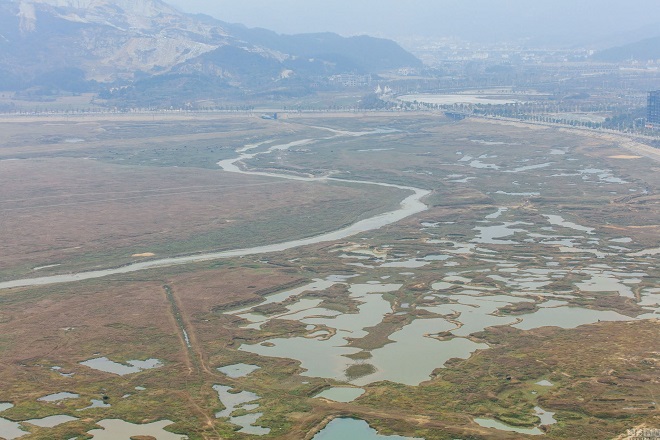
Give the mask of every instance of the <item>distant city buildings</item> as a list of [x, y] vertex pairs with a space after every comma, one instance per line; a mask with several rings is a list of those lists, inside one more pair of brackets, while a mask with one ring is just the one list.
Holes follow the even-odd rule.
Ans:
[[651, 128], [653, 129], [660, 130], [660, 90], [655, 91], [648, 93], [647, 114], [647, 128]]

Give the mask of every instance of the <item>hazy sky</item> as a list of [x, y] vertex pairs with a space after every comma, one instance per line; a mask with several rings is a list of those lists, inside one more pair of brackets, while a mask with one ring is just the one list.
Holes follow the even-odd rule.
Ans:
[[660, 33], [660, 0], [408, 0], [164, 0], [187, 12], [202, 12], [228, 22], [245, 24], [250, 27], [263, 27], [282, 33], [293, 33], [331, 31], [345, 35], [366, 34], [395, 38], [415, 35], [432, 37], [457, 36], [472, 40], [515, 39], [530, 37], [537, 39], [560, 38], [565, 43], [583, 41], [632, 31], [646, 26]]

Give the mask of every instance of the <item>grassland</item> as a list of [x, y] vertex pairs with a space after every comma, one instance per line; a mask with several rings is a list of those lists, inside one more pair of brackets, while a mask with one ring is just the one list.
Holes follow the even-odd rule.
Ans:
[[[39, 120], [6, 129], [2, 157], [30, 159], [0, 162], [2, 184], [2, 234], [3, 276], [21, 275], [44, 263], [64, 262], [44, 273], [123, 264], [134, 254], [152, 252], [160, 256], [255, 244], [328, 230], [393, 207], [404, 192], [352, 184], [326, 184], [222, 173], [210, 166], [243, 145], [274, 139], [270, 145], [311, 138], [318, 140], [304, 147], [258, 155], [245, 166], [285, 173], [331, 174], [336, 177], [411, 185], [430, 189], [429, 210], [386, 227], [343, 240], [269, 254], [158, 269], [76, 283], [0, 291], [0, 401], [16, 405], [0, 415], [13, 421], [64, 413], [81, 419], [52, 429], [35, 429], [25, 439], [84, 438], [100, 419], [117, 418], [140, 424], [167, 418], [176, 423], [167, 429], [198, 439], [253, 439], [214, 414], [223, 408], [212, 385], [220, 384], [259, 394], [260, 425], [272, 429], [266, 438], [309, 439], [333, 417], [348, 416], [365, 419], [380, 432], [434, 439], [520, 439], [527, 435], [481, 427], [474, 419], [482, 417], [529, 429], [539, 424], [535, 406], [554, 412], [557, 423], [540, 427], [547, 439], [614, 438], [637, 426], [660, 427], [656, 396], [660, 394], [656, 295], [660, 277], [656, 255], [648, 251], [659, 247], [658, 163], [629, 154], [615, 143], [548, 127], [516, 127], [476, 121], [453, 122], [437, 116], [344, 117], [293, 115], [276, 123], [252, 118], [150, 120], [85, 120], [84, 128], [97, 127], [91, 143], [66, 143], [71, 125], [56, 126], [58, 143], [38, 142], [51, 127]], [[304, 322], [282, 315], [302, 299], [319, 302], [323, 308], [348, 316], [359, 312], [361, 302], [350, 297], [349, 284], [398, 283], [402, 287], [382, 296], [391, 309], [377, 325], [366, 328], [366, 335], [346, 342], [358, 351], [350, 375], [368, 376], [378, 350], [395, 345], [397, 332], [423, 320], [443, 319], [460, 325], [432, 336], [440, 342], [460, 338], [491, 347], [440, 365], [418, 386], [379, 380], [362, 386], [367, 392], [353, 403], [340, 403], [312, 397], [328, 386], [346, 384], [344, 379], [307, 376], [299, 360], [251, 353], [240, 348], [278, 339], [314, 338]], [[594, 322], [573, 328], [543, 327], [525, 330], [509, 325], [489, 327], [460, 336], [472, 324], [458, 311], [463, 297], [477, 310], [489, 295], [518, 296], [520, 302], [501, 302], [484, 320], [513, 323], [545, 308], [572, 307], [586, 312], [617, 312], [626, 322]], [[260, 328], [251, 327], [232, 310], [258, 304], [266, 295], [297, 287], [330, 275], [351, 275], [349, 281], [256, 309], [266, 320]], [[165, 366], [125, 376], [102, 373], [79, 364], [98, 355], [119, 362], [157, 357]], [[244, 378], [228, 378], [215, 368], [240, 362], [261, 367]], [[326, 138], [334, 133], [317, 127], [358, 131], [386, 128], [398, 130], [376, 136]], [[36, 401], [39, 397], [64, 390], [82, 397], [53, 405]], [[78, 411], [105, 394], [113, 406]], [[206, 150], [211, 141], [224, 148]], [[178, 150], [182, 142], [197, 149]], [[536, 384], [547, 379], [553, 387]], [[77, 253], [62, 250], [81, 246]]]
[[[253, 246], [316, 235], [396, 207], [405, 192], [377, 187], [368, 188], [347, 184], [306, 184], [278, 179], [233, 175], [221, 172], [215, 162], [227, 157], [249, 140], [263, 141], [267, 133], [274, 137], [278, 131], [258, 126], [260, 118], [252, 121], [258, 128], [250, 131], [246, 122], [237, 123], [231, 119], [209, 122], [201, 128], [182, 122], [174, 129], [170, 123], [153, 124], [107, 121], [95, 124], [91, 141], [82, 140], [85, 130], [77, 123], [57, 125], [5, 123], [5, 145], [0, 151], [5, 160], [0, 160], [0, 204], [3, 214], [3, 226], [0, 232], [2, 263], [0, 278], [7, 279], [33, 275], [33, 268], [41, 268], [39, 274], [78, 271], [100, 266], [111, 267], [135, 261], [134, 255], [151, 254], [160, 257]], [[204, 144], [212, 141], [226, 143], [220, 155], [212, 149], [198, 155]], [[210, 130], [201, 141], [193, 133]], [[181, 145], [177, 139], [185, 139], [190, 148]], [[59, 143], [43, 143], [46, 136]], [[179, 129], [191, 135], [176, 134]], [[77, 138], [82, 142], [66, 142]]]

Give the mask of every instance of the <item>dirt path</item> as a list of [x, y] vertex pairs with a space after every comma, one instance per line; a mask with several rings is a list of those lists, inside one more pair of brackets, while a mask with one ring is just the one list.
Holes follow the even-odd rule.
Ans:
[[[210, 383], [219, 375], [209, 368], [205, 361], [204, 355], [191, 322], [186, 315], [182, 313], [179, 301], [174, 290], [171, 286], [165, 284], [163, 287], [167, 299], [170, 306], [172, 318], [176, 325], [180, 337], [182, 348], [188, 369], [188, 375], [196, 374], [208, 377]], [[223, 440], [215, 426], [216, 420], [213, 413], [209, 413], [209, 409], [202, 406], [188, 393], [184, 391], [178, 391], [183, 400], [187, 400], [194, 409], [205, 419], [207, 428], [215, 434], [211, 438], [204, 434], [205, 438], [217, 440]]]

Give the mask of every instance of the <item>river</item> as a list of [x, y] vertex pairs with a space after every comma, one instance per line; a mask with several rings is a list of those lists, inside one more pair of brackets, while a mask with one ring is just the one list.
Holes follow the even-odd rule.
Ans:
[[[278, 150], [284, 150], [296, 146], [306, 145], [316, 141], [313, 139], [305, 139], [286, 144], [273, 146], [262, 152], [248, 153], [259, 145], [243, 147], [236, 152], [241, 154], [235, 158], [221, 161], [217, 163], [225, 172], [229, 172], [311, 182], [335, 181], [402, 189], [413, 192], [401, 202], [399, 209], [374, 216], [337, 230], [311, 237], [255, 247], [158, 259], [134, 263], [118, 267], [77, 273], [56, 275], [0, 282], [0, 289], [36, 286], [80, 281], [99, 278], [112, 275], [129, 273], [152, 269], [220, 259], [277, 252], [308, 245], [339, 240], [364, 232], [374, 230], [393, 223], [420, 212], [427, 210], [428, 206], [420, 200], [431, 192], [418, 188], [379, 182], [339, 179], [328, 177], [309, 177], [245, 170], [236, 165], [241, 161]], [[378, 130], [371, 132], [341, 132], [324, 140], [347, 136], [353, 137], [387, 133], [390, 130]]]

